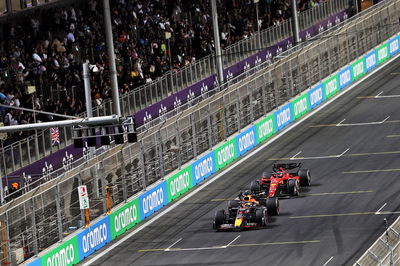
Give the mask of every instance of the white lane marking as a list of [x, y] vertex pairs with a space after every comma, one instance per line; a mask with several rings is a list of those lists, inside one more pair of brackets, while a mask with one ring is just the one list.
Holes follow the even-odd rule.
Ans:
[[337, 124], [336, 125], [336, 126], [340, 126], [342, 122], [343, 122], [347, 119], [344, 119]]
[[337, 158], [339, 158], [343, 156], [344, 154], [350, 150], [350, 148], [347, 149], [339, 155], [337, 155]]
[[300, 151], [294, 155], [290, 158], [290, 160], [294, 160], [295, 159], [297, 155], [301, 154], [302, 151]]
[[237, 237], [230, 242], [225, 246], [223, 246], [223, 248], [227, 248], [228, 247], [241, 236], [239, 234]]
[[169, 250], [169, 252], [176, 251], [189, 251], [204, 250], [221, 249], [225, 248], [225, 246], [216, 246], [214, 247], [207, 247], [191, 248], [181, 248], [173, 249]]
[[326, 266], [334, 257], [333, 256], [329, 258], [323, 265], [324, 266]]
[[378, 98], [383, 92], [382, 90], [380, 93], [375, 96], [375, 98]]
[[345, 89], [341, 91], [341, 93], [320, 105], [315, 108], [314, 111], [303, 116], [303, 119], [297, 121], [281, 131], [281, 133], [271, 138], [270, 141], [267, 141], [259, 147], [243, 156], [243, 159], [236, 162], [229, 166], [218, 174], [200, 185], [187, 195], [178, 201], [173, 205], [165, 209], [161, 212], [149, 218], [149, 220], [119, 240], [102, 251], [86, 262], [82, 261], [84, 266], [89, 266], [102, 257], [133, 236], [159, 219], [164, 215], [168, 213], [212, 183], [232, 170], [263, 149], [283, 136], [289, 131], [306, 121], [309, 118], [313, 116], [347, 93], [360, 84], [372, 75], [380, 70], [388, 64], [400, 57], [400, 53], [385, 62], [385, 64], [380, 65], [351, 85]]
[[383, 212], [375, 213], [375, 215], [384, 215], [395, 214], [399, 214], [400, 212], [400, 211], [392, 211], [394, 212], [388, 211], [381, 211]]
[[387, 204], [388, 203], [384, 203], [382, 207], [378, 209], [379, 210], [375, 213], [376, 215], [381, 213], [381, 211]]
[[387, 121], [390, 117], [389, 115], [388, 117], [387, 117], [383, 120], [381, 122], [382, 124]]
[[170, 251], [170, 247], [171, 248], [183, 239], [181, 238], [176, 241], [171, 245], [164, 250], [165, 251]]
[[342, 124], [340, 123], [344, 122], [342, 120], [339, 124], [335, 125], [341, 127], [350, 126], [355, 126], [372, 125], [378, 125], [382, 124], [387, 121], [390, 117], [391, 116], [389, 116], [384, 119], [385, 120], [374, 122], [370, 122], [358, 123]]

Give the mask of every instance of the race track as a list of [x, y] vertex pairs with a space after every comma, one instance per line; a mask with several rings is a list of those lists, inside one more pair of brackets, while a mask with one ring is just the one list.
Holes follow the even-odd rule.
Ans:
[[[94, 262], [90, 265], [314, 265], [352, 265], [378, 237], [384, 230], [384, 218], [388, 218], [389, 224], [399, 215], [393, 212], [400, 211], [399, 177], [400, 173], [400, 60], [396, 60], [379, 72], [269, 145], [177, 207]], [[235, 232], [215, 232], [212, 228], [212, 222], [215, 211], [227, 207], [227, 200], [234, 198], [264, 171], [269, 171], [275, 161], [289, 161], [293, 156], [311, 170], [312, 186], [308, 189], [301, 189], [301, 197], [281, 200], [281, 215], [272, 218], [267, 228], [258, 230]], [[87, 260], [96, 256], [98, 251]]]

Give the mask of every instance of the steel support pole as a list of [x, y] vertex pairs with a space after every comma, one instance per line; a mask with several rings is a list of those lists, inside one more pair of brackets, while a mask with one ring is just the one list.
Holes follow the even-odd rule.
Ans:
[[141, 140], [143, 139], [139, 140], [140, 149], [140, 153], [139, 156], [141, 164], [142, 172], [143, 176], [142, 177], [143, 186], [143, 190], [146, 190], [147, 185], [146, 178], [146, 168], [144, 152], [143, 141]]
[[293, 35], [294, 45], [298, 44], [300, 42], [299, 31], [299, 25], [297, 9], [297, 5], [296, 0], [292, 0], [292, 10], [293, 28]]
[[[90, 74], [88, 66], [88, 63], [84, 63], [82, 64], [83, 72], [84, 88], [85, 94], [86, 114], [86, 118], [91, 118], [93, 117], [92, 104], [91, 92], [90, 79]], [[95, 147], [89, 147], [89, 154], [88, 159], [92, 159], [94, 156], [95, 151]]]
[[211, 116], [212, 118], [210, 107], [211, 109], [210, 104], [208, 104], [208, 110], [207, 108], [208, 113], [207, 122], [208, 127], [207, 125], [208, 134], [209, 148], [211, 150], [213, 145], [212, 140], [212, 129]]
[[190, 116], [190, 120], [192, 131], [192, 137], [193, 153], [195, 159], [197, 156], [197, 137], [196, 133], [195, 122], [193, 117], [193, 113], [191, 113]]
[[30, 202], [31, 202], [31, 225], [32, 232], [33, 250], [35, 255], [39, 254], [38, 253], [38, 245], [37, 232], [35, 216], [35, 211], [34, 198], [32, 197]]
[[59, 241], [62, 241], [63, 237], [62, 221], [61, 212], [61, 202], [59, 193], [60, 193], [59, 185], [57, 184], [55, 187], [55, 196], [56, 210], [58, 229]]
[[220, 39], [219, 34], [220, 34], [218, 26], [218, 17], [216, 4], [216, 0], [211, 0], [212, 19], [213, 25], [214, 40], [217, 69], [217, 74], [219, 85], [220, 87], [223, 83], [223, 79], [224, 81], [223, 74], [223, 67], [221, 50], [220, 43]]
[[111, 21], [110, 7], [109, 0], [103, 0], [104, 23], [105, 29], [106, 38], [107, 50], [109, 61], [110, 76], [111, 82], [112, 92], [112, 96], [114, 108], [114, 112], [118, 117], [122, 117], [121, 110], [119, 94], [116, 67], [114, 49], [112, 30]]

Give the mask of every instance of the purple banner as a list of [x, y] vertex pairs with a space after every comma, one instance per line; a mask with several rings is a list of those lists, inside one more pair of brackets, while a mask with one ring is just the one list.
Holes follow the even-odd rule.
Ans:
[[[8, 185], [12, 182], [18, 182], [22, 185], [25, 176], [31, 175], [33, 181], [41, 177], [46, 175], [50, 172], [61, 168], [68, 169], [73, 166], [77, 159], [88, 154], [88, 148], [76, 149], [71, 145], [10, 174], [6, 180], [3, 179], [3, 184]], [[216, 88], [216, 76], [211, 76], [203, 80], [168, 97], [163, 100], [135, 113], [135, 122], [138, 127], [172, 110], [177, 107], [202, 95], [202, 93], [209, 92]], [[250, 68], [269, 60], [292, 47], [293, 38], [291, 37], [251, 56], [224, 70], [224, 77], [225, 81], [237, 76]], [[347, 18], [347, 14], [343, 11], [330, 17], [307, 29], [300, 32], [300, 38], [304, 40], [316, 35], [316, 34], [339, 23]]]

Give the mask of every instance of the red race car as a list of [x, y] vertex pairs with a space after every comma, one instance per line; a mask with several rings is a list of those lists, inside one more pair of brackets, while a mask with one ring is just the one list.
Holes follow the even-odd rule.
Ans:
[[301, 169], [302, 163], [286, 163], [284, 164], [273, 164], [273, 174], [263, 174], [263, 177], [259, 180], [253, 181], [250, 186], [251, 192], [256, 193], [265, 192], [269, 198], [289, 195], [292, 196], [297, 196], [299, 193], [299, 186], [311, 186], [311, 177], [309, 169]]

